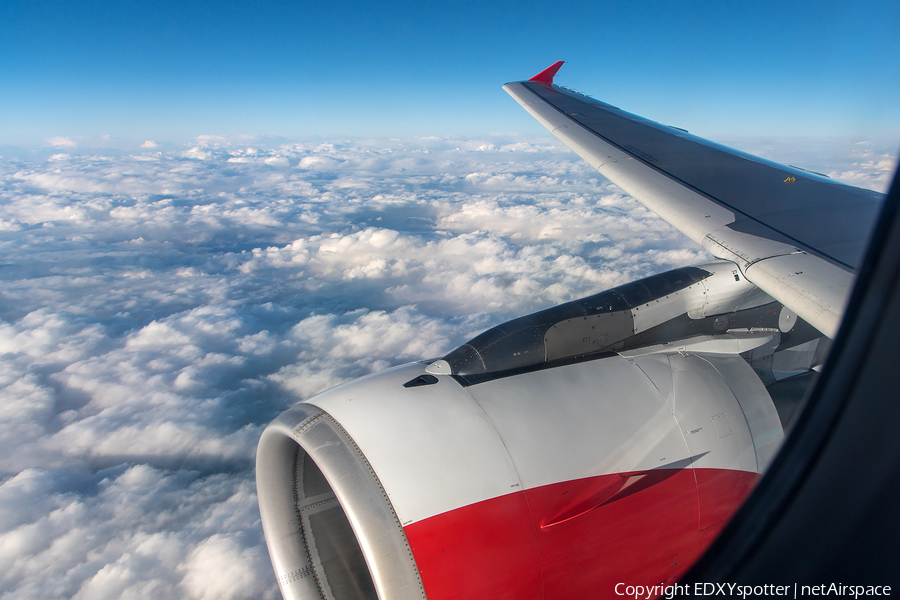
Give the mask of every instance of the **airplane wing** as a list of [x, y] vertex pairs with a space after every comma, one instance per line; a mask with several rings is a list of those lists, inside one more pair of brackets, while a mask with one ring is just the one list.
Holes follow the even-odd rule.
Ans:
[[882, 196], [874, 191], [848, 186], [811, 172], [771, 162], [694, 136], [685, 131], [640, 117], [552, 83], [562, 60], [530, 80], [506, 84], [503, 88], [548, 130], [614, 183], [718, 258], [734, 262], [746, 278], [828, 336], [834, 339], [872, 228], [881, 207]]

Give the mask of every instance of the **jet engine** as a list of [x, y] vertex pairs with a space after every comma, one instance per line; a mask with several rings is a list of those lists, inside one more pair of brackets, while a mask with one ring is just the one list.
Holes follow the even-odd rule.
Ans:
[[743, 278], [731, 262], [717, 261], [664, 273], [505, 323], [484, 333], [439, 359], [407, 364], [333, 388], [287, 410], [263, 432], [257, 452], [257, 485], [264, 532], [279, 585], [285, 599], [579, 598], [612, 595], [615, 583], [652, 584], [674, 581], [699, 555], [738, 507], [777, 450], [790, 412], [769, 391], [791, 376], [806, 373], [822, 359], [821, 334]]

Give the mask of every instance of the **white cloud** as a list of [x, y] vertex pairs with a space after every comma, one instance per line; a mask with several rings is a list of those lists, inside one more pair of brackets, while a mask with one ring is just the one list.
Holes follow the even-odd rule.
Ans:
[[[0, 389], [0, 598], [276, 598], [278, 594], [259, 526], [253, 478], [254, 445], [263, 426], [296, 399], [399, 362], [436, 357], [497, 322], [676, 266], [704, 260], [707, 255], [569, 154], [548, 141], [432, 139], [271, 145], [262, 140], [200, 136], [192, 149], [117, 156], [54, 155], [50, 160], [0, 159]], [[894, 159], [856, 145], [830, 170], [878, 182]]]
[[61, 136], [57, 136], [46, 140], [49, 145], [56, 147], [66, 147], [73, 148], [77, 147], [77, 143], [70, 138]]
[[755, 154], [785, 164], [790, 164], [822, 174], [841, 182], [886, 193], [891, 183], [891, 179], [897, 168], [898, 158], [896, 147], [896, 139], [875, 139], [859, 141], [810, 139], [776, 139], [769, 140], [733, 140], [725, 142]]
[[143, 148], [153, 149], [158, 147], [158, 144], [152, 140], [148, 140], [144, 142], [143, 142], [140, 147]]
[[265, 550], [259, 547], [246, 548], [234, 537], [215, 534], [199, 544], [190, 554], [182, 567], [186, 572], [182, 583], [191, 597], [203, 600], [225, 600], [256, 597], [257, 592], [268, 584], [266, 570], [271, 568]]
[[225, 142], [227, 138], [223, 136], [210, 134], [204, 134], [196, 137], [198, 144], [203, 146], [210, 145], [216, 145]]
[[886, 153], [878, 153], [869, 148], [861, 148], [855, 155], [856, 160], [847, 168], [837, 169], [828, 173], [829, 177], [847, 183], [861, 187], [887, 192], [898, 165], [897, 156]]

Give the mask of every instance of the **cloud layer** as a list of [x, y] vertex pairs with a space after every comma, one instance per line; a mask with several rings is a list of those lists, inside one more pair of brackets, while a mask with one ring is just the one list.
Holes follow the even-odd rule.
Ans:
[[[148, 141], [137, 154], [118, 156], [74, 154], [74, 142], [60, 138], [50, 142], [69, 151], [44, 160], [0, 159], [0, 538], [0, 598], [276, 598], [278, 594], [259, 525], [253, 470], [255, 443], [264, 426], [290, 404], [346, 380], [402, 362], [439, 356], [482, 330], [504, 320], [673, 267], [705, 260], [707, 255], [569, 154], [548, 141], [424, 139], [256, 146], [207, 136], [185, 151], [163, 151]], [[861, 183], [886, 181], [893, 159], [862, 151], [834, 167], [842, 178]]]

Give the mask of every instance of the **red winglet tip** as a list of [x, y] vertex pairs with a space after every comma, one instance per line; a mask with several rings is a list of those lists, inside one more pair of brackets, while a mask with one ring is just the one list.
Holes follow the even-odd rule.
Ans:
[[551, 85], [552, 85], [554, 77], [564, 63], [564, 61], [559, 61], [554, 64], [533, 77], [529, 79], [529, 81]]

